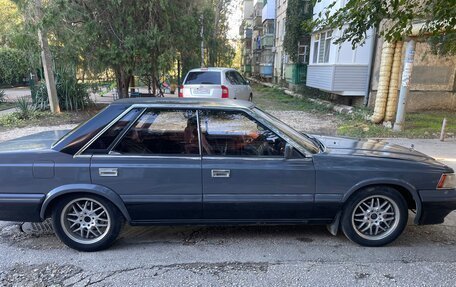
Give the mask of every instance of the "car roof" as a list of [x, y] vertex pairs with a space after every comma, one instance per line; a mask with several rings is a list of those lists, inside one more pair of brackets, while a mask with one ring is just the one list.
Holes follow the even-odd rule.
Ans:
[[195, 98], [162, 98], [148, 97], [146, 98], [130, 98], [120, 99], [112, 103], [111, 105], [121, 104], [126, 105], [161, 105], [180, 106], [184, 107], [187, 106], [207, 108], [212, 107], [225, 108], [253, 108], [255, 105], [251, 102], [242, 100], [226, 99]]
[[209, 67], [205, 68], [198, 68], [190, 70], [189, 72], [194, 72], [209, 71], [221, 71], [219, 72], [231, 70], [237, 71], [236, 70], [232, 68], [220, 67]]

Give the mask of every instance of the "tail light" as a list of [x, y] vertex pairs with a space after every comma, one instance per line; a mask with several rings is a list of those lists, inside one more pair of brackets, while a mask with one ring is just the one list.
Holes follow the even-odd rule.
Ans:
[[229, 98], [229, 91], [228, 87], [227, 87], [223, 85], [221, 86], [222, 92], [222, 98]]
[[178, 96], [179, 98], [183, 98], [184, 97], [183, 94], [184, 85], [182, 85], [179, 87], [179, 91]]

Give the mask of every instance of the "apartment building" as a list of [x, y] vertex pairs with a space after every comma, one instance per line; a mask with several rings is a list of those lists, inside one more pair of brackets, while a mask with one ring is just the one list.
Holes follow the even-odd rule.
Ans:
[[275, 28], [275, 44], [273, 49], [274, 55], [274, 83], [282, 83], [285, 79], [285, 65], [288, 61], [288, 57], [284, 50], [283, 43], [286, 31], [286, 22], [287, 0], [276, 0], [275, 11], [276, 15]]
[[[310, 48], [310, 61], [307, 71], [307, 81], [305, 85], [345, 97], [358, 97], [358, 101], [367, 94], [374, 46], [376, 37], [374, 31], [371, 30], [366, 33], [366, 41], [363, 45], [353, 48], [351, 43], [345, 42], [337, 45], [332, 42], [343, 33], [343, 30], [334, 29], [325, 29], [312, 32]], [[314, 18], [330, 4], [335, 0], [323, 0], [315, 5], [313, 9]], [[342, 8], [345, 4], [345, 0], [338, 0], [333, 9], [337, 9]]]
[[252, 37], [253, 33], [252, 33], [254, 5], [253, 0], [243, 0], [243, 17], [242, 22], [239, 28], [239, 32], [241, 40], [241, 72], [247, 76], [251, 76], [252, 72]]
[[262, 20], [263, 32], [260, 41], [261, 52], [260, 63], [260, 78], [267, 81], [271, 81], [273, 77], [274, 55], [273, 51], [275, 36], [275, 17], [276, 0], [264, 0], [262, 12]]

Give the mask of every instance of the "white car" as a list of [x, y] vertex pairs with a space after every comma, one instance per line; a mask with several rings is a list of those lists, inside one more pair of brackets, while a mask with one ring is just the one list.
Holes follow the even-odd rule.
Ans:
[[230, 68], [197, 68], [189, 71], [186, 76], [180, 89], [179, 97], [184, 98], [226, 98], [252, 101], [253, 95], [252, 89], [248, 80], [246, 80], [237, 70]]

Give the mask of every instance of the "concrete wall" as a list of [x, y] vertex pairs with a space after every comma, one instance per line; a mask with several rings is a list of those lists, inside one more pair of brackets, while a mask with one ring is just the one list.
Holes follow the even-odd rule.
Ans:
[[284, 60], [285, 56], [285, 52], [283, 46], [284, 33], [285, 29], [284, 30], [285, 25], [286, 13], [288, 1], [280, 0], [276, 0], [276, 8], [275, 6], [276, 11], [275, 47], [274, 72], [275, 82], [280, 82], [285, 79], [285, 61]]
[[[412, 111], [441, 109], [456, 110], [456, 56], [448, 57], [443, 57], [432, 54], [427, 43], [419, 42], [416, 46], [415, 61], [411, 80], [410, 95], [407, 102], [406, 111]], [[379, 39], [376, 51], [371, 84], [371, 91], [369, 101], [369, 106], [373, 107], [377, 90], [378, 84], [381, 49], [383, 41]]]

